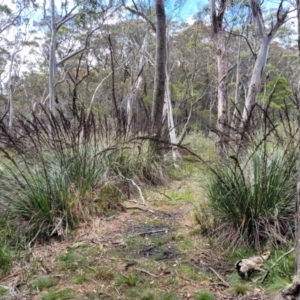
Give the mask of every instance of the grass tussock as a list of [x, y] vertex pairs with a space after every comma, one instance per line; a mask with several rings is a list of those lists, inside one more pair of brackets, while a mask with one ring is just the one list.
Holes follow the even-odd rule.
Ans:
[[[52, 236], [61, 236], [67, 231], [76, 227], [79, 221], [88, 219], [93, 212], [101, 213], [118, 206], [117, 202], [121, 201], [132, 193], [137, 191], [137, 186], [145, 184], [160, 184], [165, 182], [165, 171], [150, 146], [149, 140], [136, 140], [126, 141], [126, 139], [116, 135], [113, 129], [113, 123], [106, 119], [98, 119], [93, 115], [86, 116], [84, 112], [71, 121], [59, 112], [56, 117], [43, 109], [40, 115], [33, 114], [31, 118], [18, 117], [14, 132], [8, 132], [5, 127], [1, 128], [0, 162], [0, 212], [4, 212], [19, 224], [19, 231], [31, 242], [41, 236], [48, 238]], [[115, 186], [108, 191], [106, 186], [107, 182], [116, 182]]]
[[240, 162], [234, 157], [215, 166], [210, 169], [210, 176], [207, 188], [208, 203], [205, 212], [197, 216], [197, 219], [205, 233], [212, 234], [221, 238], [228, 244], [232, 246], [253, 246], [257, 249], [261, 249], [263, 243], [269, 241], [275, 245], [279, 243], [285, 243], [293, 236], [295, 198], [296, 190], [296, 155], [294, 151], [275, 151], [271, 154], [266, 153], [266, 151], [257, 151], [246, 160]]

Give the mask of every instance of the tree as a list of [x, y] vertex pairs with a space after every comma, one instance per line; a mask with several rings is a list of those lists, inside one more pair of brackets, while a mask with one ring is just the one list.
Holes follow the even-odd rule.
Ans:
[[[55, 77], [56, 71], [58, 66], [77, 55], [86, 50], [89, 44], [89, 40], [93, 33], [103, 25], [98, 25], [94, 28], [88, 30], [85, 40], [83, 44], [79, 49], [72, 51], [58, 61], [56, 56], [57, 48], [57, 34], [60, 28], [64, 25], [73, 20], [77, 17], [81, 17], [81, 14], [77, 11], [81, 8], [76, 4], [71, 8], [68, 7], [68, 1], [61, 2], [61, 13], [59, 16], [54, 0], [50, 0], [49, 8], [50, 12], [50, 16], [47, 15], [46, 2], [45, 0], [44, 5], [44, 17], [43, 21], [47, 24], [49, 28], [51, 33], [49, 51], [49, 93], [48, 97], [49, 103], [49, 108], [52, 113], [55, 113]], [[107, 7], [102, 7], [103, 11], [107, 10]], [[108, 4], [111, 5], [111, 3]]]
[[[157, 22], [156, 25], [156, 43], [155, 66], [155, 77], [154, 82], [153, 101], [151, 118], [152, 122], [151, 131], [154, 136], [158, 140], [162, 138], [163, 128], [163, 112], [165, 92], [166, 74], [167, 45], [166, 36], [166, 17], [164, 4], [164, 0], [155, 0], [155, 6]], [[156, 147], [156, 151], [158, 151], [158, 143], [155, 143]]]
[[[167, 34], [167, 29], [166, 16], [164, 6], [164, 1], [156, 1], [155, 5], [157, 21], [155, 25], [150, 18], [143, 12], [138, 9], [133, 1], [135, 8], [127, 7], [123, 1], [123, 5], [131, 12], [144, 18], [156, 34], [156, 45], [155, 68], [155, 75], [153, 97], [151, 120], [151, 133], [158, 139], [165, 139], [169, 134], [170, 141], [172, 144], [172, 154], [175, 166], [181, 161], [181, 157], [175, 144], [177, 144], [177, 140], [174, 123], [171, 100], [170, 83], [170, 76], [168, 67], [169, 57], [169, 52]], [[132, 102], [133, 98], [128, 98], [131, 102], [131, 103], [127, 102], [127, 115], [128, 121], [132, 120], [131, 110], [133, 102]], [[131, 91], [132, 97], [136, 92], [138, 87], [137, 84], [140, 86], [142, 82], [140, 76], [139, 76], [133, 86]], [[144, 59], [145, 58], [141, 57], [139, 69], [142, 71]], [[146, 40], [144, 40], [142, 49], [144, 46]]]
[[17, 3], [12, 3], [15, 5], [12, 5], [14, 8], [9, 7], [7, 4], [0, 4], [0, 34], [4, 33], [5, 32], [11, 27], [17, 24], [21, 21], [22, 14], [27, 7], [27, 3], [22, 1], [18, 1]]
[[129, 93], [126, 98], [126, 103], [127, 103], [126, 107], [127, 117], [127, 131], [126, 129], [127, 134], [128, 134], [133, 131], [133, 106], [137, 101], [138, 95], [142, 86], [143, 82], [143, 70], [145, 65], [146, 59], [146, 51], [148, 44], [149, 37], [149, 33], [147, 31], [144, 37], [142, 46], [140, 50], [141, 53], [139, 62], [138, 67], [138, 73], [136, 78], [135, 78]]
[[14, 89], [13, 76], [13, 72], [14, 66], [16, 62], [16, 58], [19, 52], [22, 51], [25, 42], [23, 34], [19, 31], [16, 36], [14, 41], [11, 46], [12, 49], [9, 54], [9, 59], [8, 84], [9, 105], [9, 119], [8, 128], [11, 133], [13, 128], [14, 110], [14, 103], [13, 99]]
[[218, 108], [217, 129], [218, 141], [217, 139], [216, 147], [217, 157], [223, 157], [227, 153], [228, 149], [229, 130], [228, 121], [229, 108], [228, 103], [228, 88], [227, 69], [228, 63], [227, 52], [225, 44], [225, 31], [223, 27], [223, 23], [224, 15], [226, 10], [227, 0], [220, 0], [220, 3], [218, 9], [216, 7], [216, 0], [211, 0], [211, 17], [214, 43], [215, 43], [217, 59], [218, 87]]
[[262, 76], [267, 60], [270, 44], [275, 35], [278, 30], [284, 23], [286, 19], [288, 14], [288, 10], [283, 9], [283, 0], [281, 2], [277, 10], [276, 19], [276, 24], [271, 23], [271, 29], [268, 31], [265, 25], [262, 12], [261, 5], [260, 1], [256, 0], [251, 0], [250, 3], [251, 4], [252, 18], [254, 27], [255, 35], [259, 42], [260, 47], [256, 56], [256, 58], [246, 96], [244, 110], [243, 110], [241, 126], [241, 136], [243, 151], [245, 152], [247, 148], [248, 144], [247, 139], [248, 139], [247, 135], [249, 130], [251, 115], [256, 103], [257, 97], [260, 91]]

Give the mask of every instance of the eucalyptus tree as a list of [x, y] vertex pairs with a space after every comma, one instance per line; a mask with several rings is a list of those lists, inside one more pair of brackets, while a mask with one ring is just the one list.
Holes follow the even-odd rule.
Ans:
[[152, 122], [152, 128], [151, 130], [155, 137], [155, 138], [160, 139], [162, 138], [163, 120], [163, 110], [165, 93], [166, 73], [167, 51], [166, 23], [166, 16], [164, 4], [164, 0], [155, 0], [156, 20], [156, 44], [155, 67], [155, 71], [154, 88], [153, 95], [152, 116], [151, 114]]
[[5, 77], [8, 79], [2, 78], [1, 83], [4, 90], [8, 98], [8, 127], [9, 131], [12, 131], [14, 112], [14, 95], [16, 84], [15, 79], [20, 77], [19, 73], [21, 66], [21, 60], [19, 55], [25, 46], [29, 44], [28, 39], [29, 37], [27, 29], [35, 6], [34, 1], [12, 1], [10, 5], [6, 4], [0, 3], [0, 43], [3, 68], [1, 72], [6, 73]]
[[22, 32], [18, 31], [13, 42], [9, 42], [9, 47], [10, 49], [8, 57], [9, 57], [8, 62], [9, 60], [8, 73], [8, 82], [7, 86], [8, 92], [9, 98], [8, 96], [9, 104], [9, 117], [8, 128], [11, 133], [13, 128], [14, 110], [14, 96], [13, 98], [14, 90], [15, 86], [14, 85], [13, 79], [14, 71], [17, 67], [16, 61], [17, 59], [18, 54], [22, 51], [25, 43], [24, 38], [24, 36]]
[[[169, 65], [168, 67], [169, 54], [168, 43], [169, 45], [167, 30], [167, 19], [164, 1], [158, 0], [160, 1], [155, 1], [156, 22], [153, 21], [150, 13], [150, 16], [142, 10], [138, 8], [137, 4], [133, 1], [133, 7], [127, 6], [123, 0], [123, 4], [129, 11], [143, 18], [149, 25], [156, 35], [156, 48], [154, 68], [155, 69], [151, 118], [151, 133], [157, 140], [164, 139], [168, 134], [172, 145], [172, 153], [175, 165], [181, 160], [180, 155], [176, 146], [177, 140], [174, 123], [171, 100]], [[133, 92], [136, 88], [130, 91]]]
[[211, 0], [211, 20], [213, 36], [214, 44], [215, 42], [217, 61], [218, 85], [218, 107], [217, 130], [218, 140], [216, 144], [216, 148], [217, 156], [222, 157], [227, 153], [228, 149], [229, 136], [228, 115], [229, 111], [228, 98], [228, 79], [227, 75], [228, 69], [228, 56], [225, 44], [225, 38], [224, 19], [227, 6], [227, 0], [220, 0], [218, 7], [215, 0]]
[[7, 33], [7, 30], [16, 25], [20, 24], [22, 20], [23, 14], [30, 5], [30, 1], [21, 1], [23, 0], [16, 1], [12, 1], [9, 5], [7, 1], [2, 0], [0, 3], [0, 41], [1, 39], [1, 34], [6, 33]]
[[211, 37], [211, 32], [210, 27], [198, 19], [191, 25], [185, 24], [181, 24], [176, 34], [173, 34], [170, 39], [170, 56], [169, 61], [170, 63], [172, 104], [174, 109], [174, 120], [180, 133], [178, 139], [180, 143], [187, 133], [191, 128], [199, 128], [207, 133], [211, 127], [215, 124], [215, 109], [213, 104], [215, 96], [215, 75], [215, 62], [213, 53], [214, 49], [213, 45], [208, 42]]
[[250, 2], [251, 6], [252, 18], [254, 29], [255, 38], [259, 41], [259, 49], [256, 55], [255, 63], [253, 67], [250, 81], [248, 87], [245, 101], [245, 105], [243, 110], [241, 126], [240, 125], [242, 143], [242, 147], [246, 150], [248, 145], [247, 140], [248, 139], [247, 134], [249, 133], [251, 118], [252, 113], [255, 106], [258, 95], [260, 91], [262, 79], [263, 72], [267, 61], [270, 44], [278, 30], [285, 22], [287, 18], [289, 10], [283, 7], [283, 0], [281, 2], [278, 7], [276, 15], [273, 17], [277, 19], [275, 22], [272, 20], [268, 27], [264, 20], [262, 11], [261, 2], [257, 0], [251, 0]]
[[[58, 3], [53, 0], [49, 0], [49, 3], [45, 0], [43, 6], [43, 18], [41, 24], [43, 25], [47, 25], [50, 31], [49, 60], [49, 93], [48, 98], [49, 104], [49, 108], [52, 113], [55, 113], [55, 76], [58, 66], [84, 51], [88, 48], [90, 38], [95, 31], [99, 29], [102, 25], [105, 14], [112, 6], [112, 0], [107, 4], [101, 3], [103, 2], [98, 3], [87, 1], [83, 3], [79, 1], [70, 3], [68, 0], [62, 0], [59, 8]], [[59, 61], [57, 58], [57, 35], [59, 30], [65, 25], [78, 25], [82, 22], [83, 26], [79, 30], [85, 30], [85, 39], [83, 44], [77, 45], [74, 50], [67, 52]], [[83, 25], [87, 24], [83, 21], [87, 17], [86, 10], [90, 13], [93, 11], [92, 17], [95, 17], [98, 13], [102, 15], [102, 22], [91, 28]]]

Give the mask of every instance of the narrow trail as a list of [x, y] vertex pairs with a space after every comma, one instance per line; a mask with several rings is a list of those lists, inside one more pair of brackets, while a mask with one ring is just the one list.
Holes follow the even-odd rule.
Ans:
[[[109, 217], [96, 217], [83, 224], [69, 237], [60, 241], [58, 239], [37, 245], [33, 248], [31, 256], [15, 267], [13, 271], [5, 278], [1, 280], [0, 285], [8, 287], [10, 292], [0, 299], [48, 300], [53, 299], [163, 299], [192, 299], [196, 292], [207, 291], [214, 293], [216, 299], [268, 299], [258, 295], [251, 296], [231, 296], [223, 276], [234, 269], [232, 265], [225, 261], [217, 247], [199, 234], [198, 227], [194, 219], [194, 206], [191, 202], [172, 199], [160, 191], [155, 191], [148, 198], [147, 205], [143, 206], [135, 202], [127, 201], [122, 210]], [[182, 186], [182, 182], [176, 182], [172, 184], [177, 188]], [[44, 278], [46, 283], [44, 287], [37, 282]]]

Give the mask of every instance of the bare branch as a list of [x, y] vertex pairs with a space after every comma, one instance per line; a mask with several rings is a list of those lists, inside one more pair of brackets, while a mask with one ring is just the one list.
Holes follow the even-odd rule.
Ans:
[[137, 7], [135, 3], [133, 1], [135, 8], [132, 8], [126, 5], [124, 1], [123, 2], [124, 7], [132, 13], [142, 17], [145, 20], [149, 23], [154, 32], [156, 32], [156, 27], [155, 25], [145, 13], [137, 9]]

